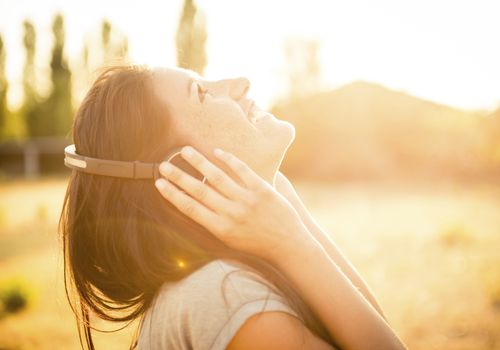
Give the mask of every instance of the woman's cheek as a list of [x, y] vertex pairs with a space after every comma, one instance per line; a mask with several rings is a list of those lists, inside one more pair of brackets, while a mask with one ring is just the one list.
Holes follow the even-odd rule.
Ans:
[[238, 106], [228, 103], [214, 101], [210, 104], [206, 106], [204, 119], [203, 123], [207, 125], [211, 130], [218, 129], [225, 133], [229, 131], [240, 137], [245, 135], [240, 135], [248, 125], [248, 121], [244, 114]]

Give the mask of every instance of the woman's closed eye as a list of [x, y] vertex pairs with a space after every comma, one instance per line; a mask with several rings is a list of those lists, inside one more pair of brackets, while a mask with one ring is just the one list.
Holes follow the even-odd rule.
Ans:
[[200, 102], [203, 102], [206, 94], [208, 91], [208, 90], [203, 88], [199, 83], [195, 83], [197, 84], [197, 88], [198, 96]]

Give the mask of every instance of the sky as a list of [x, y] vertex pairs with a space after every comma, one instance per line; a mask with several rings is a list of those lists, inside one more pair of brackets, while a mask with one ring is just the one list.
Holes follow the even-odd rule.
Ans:
[[[286, 92], [286, 77], [283, 42], [290, 37], [319, 40], [322, 88], [333, 89], [357, 80], [370, 81], [426, 99], [464, 109], [492, 110], [500, 106], [500, 19], [500, 0], [420, 0], [416, 1], [394, 0], [322, 0], [197, 0], [197, 5], [205, 14], [208, 36], [207, 46], [208, 62], [204, 75], [209, 79], [245, 76], [251, 80], [250, 94], [262, 107], [269, 107], [275, 99]], [[21, 81], [24, 57], [22, 45], [22, 21], [27, 18], [34, 22], [38, 36], [37, 67], [43, 70], [48, 66], [52, 42], [51, 23], [55, 12], [59, 11], [65, 16], [66, 34], [66, 53], [71, 65], [77, 64], [86, 37], [98, 31], [102, 19], [106, 18], [129, 38], [130, 59], [135, 63], [157, 66], [175, 66], [175, 35], [183, 0], [142, 1], [108, 0], [0, 0], [0, 31], [7, 48], [7, 72], [10, 83], [9, 100], [11, 106], [17, 106], [22, 99]]]

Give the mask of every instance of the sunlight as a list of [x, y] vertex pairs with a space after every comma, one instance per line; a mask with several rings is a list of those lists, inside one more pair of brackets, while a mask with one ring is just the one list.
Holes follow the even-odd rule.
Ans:
[[[233, 0], [120, 1], [2, 0], [0, 8], [0, 348], [79, 349], [84, 329], [87, 341], [94, 337], [96, 349], [128, 349], [140, 329], [175, 330], [190, 337], [163, 335], [153, 339], [186, 341], [185, 346], [221, 343], [253, 313], [266, 311], [258, 306], [265, 299], [267, 311], [289, 305], [309, 317], [311, 334], [351, 339], [353, 349], [357, 340], [375, 344], [363, 335], [387, 333], [369, 331], [373, 308], [361, 310], [352, 299], [315, 301], [317, 296], [353, 296], [335, 282], [318, 294], [319, 268], [333, 262], [340, 268], [320, 273], [325, 282], [337, 281], [341, 271], [366, 299], [379, 299], [388, 323], [412, 349], [489, 349], [500, 343], [500, 219], [500, 56], [499, 0], [456, 1], [398, 0], [303, 1]], [[277, 285], [242, 284], [252, 274], [235, 273], [230, 283], [211, 268], [205, 268], [193, 279], [186, 279], [211, 260], [226, 257], [241, 263]], [[189, 84], [186, 75], [127, 66], [104, 70], [112, 64], [157, 67], [178, 65], [217, 82]], [[128, 162], [135, 179], [102, 168], [90, 158]], [[68, 146], [89, 162], [81, 175], [63, 160]], [[186, 144], [197, 148], [211, 164], [203, 163], [172, 151]], [[230, 303], [217, 302], [220, 291], [251, 299], [227, 313]], [[187, 177], [155, 170], [164, 159], [191, 175]], [[213, 148], [223, 148], [244, 163], [217, 158]], [[187, 283], [157, 299], [166, 282]], [[298, 254], [319, 243], [329, 260], [314, 253]], [[275, 254], [281, 242], [285, 249], [295, 245], [292, 257]], [[171, 185], [157, 192], [154, 181], [163, 176]], [[144, 312], [161, 307], [147, 323]], [[262, 332], [291, 338], [290, 332]], [[202, 329], [203, 339], [196, 340], [195, 328]], [[75, 328], [75, 315], [78, 327], [99, 325], [98, 329]], [[330, 311], [347, 317], [330, 317]]]
[[[357, 80], [371, 81], [427, 99], [461, 108], [492, 109], [499, 104], [500, 78], [500, 48], [493, 44], [500, 29], [500, 22], [495, 18], [499, 5], [489, 0], [461, 3], [448, 0], [437, 3], [428, 0], [408, 3], [386, 0], [376, 3], [364, 0], [337, 3], [314, 0], [307, 2], [307, 11], [303, 2], [288, 2], [285, 9], [282, 2], [251, 1], [238, 1], [224, 2], [202, 0], [197, 3], [205, 13], [208, 36], [208, 64], [205, 75], [210, 78], [228, 77], [245, 74], [252, 82], [251, 95], [265, 108], [285, 93], [283, 43], [286, 38], [296, 36], [315, 39], [320, 43], [320, 58], [323, 86], [333, 88]], [[131, 58], [135, 63], [154, 65], [175, 65], [175, 33], [181, 1], [163, 2], [145, 1], [127, 6], [116, 0], [101, 2], [93, 0], [86, 3], [55, 0], [37, 2], [13, 1], [3, 2], [0, 13], [0, 33], [4, 34], [7, 47], [7, 72], [12, 85], [9, 94], [11, 107], [19, 106], [22, 100], [22, 65], [16, 64], [24, 60], [21, 40], [23, 19], [32, 18], [39, 30], [39, 54], [37, 58], [40, 68], [45, 68], [50, 52], [51, 39], [48, 33], [53, 13], [59, 9], [66, 18], [67, 52], [72, 66], [78, 65], [82, 50], [82, 45], [89, 36], [96, 35], [100, 18], [107, 18], [129, 38]], [[48, 78], [41, 76], [38, 82], [42, 90], [47, 90]]]

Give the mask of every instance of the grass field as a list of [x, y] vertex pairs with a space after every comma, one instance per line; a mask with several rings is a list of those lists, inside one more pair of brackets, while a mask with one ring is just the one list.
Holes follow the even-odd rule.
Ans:
[[[365, 279], [380, 302], [392, 326], [411, 349], [500, 349], [500, 186], [443, 183], [430, 185], [386, 184], [375, 183], [327, 184], [301, 182], [296, 184], [299, 193], [319, 223], [330, 233], [337, 244]], [[19, 281], [29, 293], [29, 303], [26, 309], [0, 318], [0, 349], [79, 349], [75, 323], [65, 297], [62, 273], [62, 258], [56, 232], [56, 224], [66, 185], [65, 179], [46, 179], [34, 182], [19, 181], [0, 184], [0, 287]], [[127, 349], [132, 328], [117, 333], [96, 335], [97, 349]], [[120, 328], [116, 325], [103, 325], [107, 329]]]

